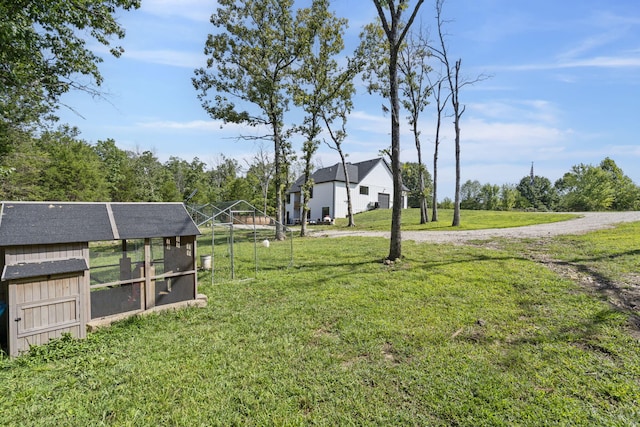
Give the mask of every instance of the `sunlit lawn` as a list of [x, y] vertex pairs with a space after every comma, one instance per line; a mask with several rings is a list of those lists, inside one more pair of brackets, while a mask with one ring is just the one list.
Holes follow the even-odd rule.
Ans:
[[[405, 260], [390, 267], [381, 263], [388, 249], [388, 239], [350, 237], [294, 239], [294, 267], [263, 264], [253, 280], [211, 282], [209, 272], [200, 274], [201, 291], [209, 296], [209, 306], [128, 320], [92, 334], [85, 341], [63, 340], [14, 360], [4, 360], [0, 372], [0, 425], [178, 425], [182, 426], [215, 425], [468, 425], [633, 425], [640, 420], [640, 344], [628, 331], [628, 314], [615, 311], [599, 297], [522, 256], [532, 241], [497, 250], [478, 247], [404, 243]], [[569, 256], [577, 241], [583, 242], [574, 258], [606, 276], [619, 259], [625, 272], [639, 263], [640, 257], [633, 243], [640, 231], [638, 223], [571, 239], [554, 239], [549, 246], [551, 256]], [[281, 251], [291, 242], [273, 242], [269, 250]]]
[[[438, 222], [430, 222], [426, 224], [420, 224], [420, 214], [419, 209], [407, 209], [402, 211], [402, 230], [470, 230], [494, 228], [506, 228], [562, 221], [574, 218], [580, 215], [563, 213], [530, 212], [461, 210], [461, 225], [457, 227], [452, 227], [453, 210], [439, 209]], [[357, 214], [353, 218], [358, 229], [368, 230], [389, 231], [391, 224], [391, 209], [379, 209]], [[348, 222], [346, 218], [337, 218], [335, 227], [346, 227]], [[428, 216], [431, 220], [431, 210]]]

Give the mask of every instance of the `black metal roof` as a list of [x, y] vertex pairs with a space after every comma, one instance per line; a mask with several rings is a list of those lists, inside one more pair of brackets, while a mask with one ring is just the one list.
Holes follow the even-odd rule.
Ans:
[[88, 270], [86, 260], [82, 258], [71, 259], [48, 261], [21, 263], [13, 265], [9, 265], [5, 266], [2, 273], [1, 280], [12, 280], [43, 276], [47, 276], [55, 274], [63, 274]]
[[193, 222], [182, 203], [84, 203], [62, 202], [2, 202], [0, 209], [0, 246], [67, 243], [142, 238], [194, 235], [200, 234], [198, 228]]

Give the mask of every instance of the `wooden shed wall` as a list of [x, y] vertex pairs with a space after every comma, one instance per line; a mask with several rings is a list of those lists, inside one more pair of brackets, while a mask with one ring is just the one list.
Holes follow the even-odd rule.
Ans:
[[5, 264], [10, 265], [25, 262], [32, 262], [56, 260], [74, 258], [82, 258], [88, 255], [88, 251], [85, 255], [85, 249], [88, 250], [88, 244], [84, 243], [70, 243], [68, 244], [34, 245], [26, 246], [13, 246], [5, 248]]
[[[30, 346], [45, 344], [51, 339], [60, 337], [64, 333], [69, 333], [75, 337], [82, 338], [86, 336], [86, 324], [88, 320], [89, 282], [89, 271], [80, 272], [10, 281], [8, 285], [8, 302], [9, 354], [15, 356], [24, 351], [28, 351]], [[84, 258], [88, 261], [88, 244], [84, 243], [74, 244], [19, 246], [5, 248], [5, 264], [9, 265], [76, 258]]]

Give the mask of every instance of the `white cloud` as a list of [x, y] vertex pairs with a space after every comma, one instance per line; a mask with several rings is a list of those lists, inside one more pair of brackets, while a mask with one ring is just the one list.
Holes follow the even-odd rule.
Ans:
[[554, 104], [545, 100], [508, 100], [497, 99], [491, 101], [471, 103], [467, 104], [467, 110], [470, 115], [478, 116], [501, 121], [540, 122], [551, 124], [558, 122], [558, 117], [562, 114]]
[[146, 120], [137, 122], [133, 125], [139, 129], [162, 131], [181, 132], [210, 133], [216, 139], [243, 139], [243, 137], [250, 139], [257, 139], [269, 134], [269, 130], [264, 126], [257, 126], [253, 127], [242, 124], [230, 123], [225, 123], [219, 120], [199, 120], [185, 121], [159, 120]]
[[636, 68], [640, 67], [640, 56], [633, 54], [628, 56], [600, 56], [588, 58], [560, 61], [553, 63], [535, 63], [507, 66], [500, 66], [492, 67], [493, 70], [516, 71], [533, 71], [552, 70], [576, 68]]

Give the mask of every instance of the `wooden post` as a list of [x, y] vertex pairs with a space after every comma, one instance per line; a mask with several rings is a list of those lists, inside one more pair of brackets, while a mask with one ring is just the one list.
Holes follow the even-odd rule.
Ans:
[[152, 276], [155, 276], [152, 265], [151, 252], [151, 239], [147, 238], [144, 240], [145, 248], [144, 273], [145, 275], [145, 310], [155, 307], [155, 280], [152, 280]]

